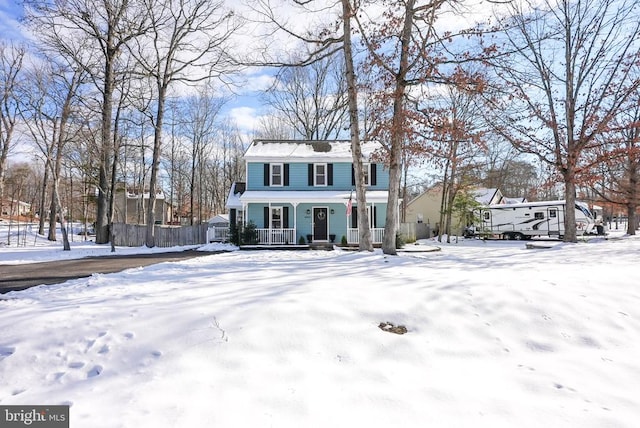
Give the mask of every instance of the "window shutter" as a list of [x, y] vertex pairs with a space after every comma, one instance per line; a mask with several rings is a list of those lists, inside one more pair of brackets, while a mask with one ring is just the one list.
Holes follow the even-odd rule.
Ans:
[[288, 229], [289, 227], [289, 207], [285, 207], [287, 206], [283, 207], [283, 228]]
[[373, 209], [373, 225], [372, 223], [371, 227], [376, 228], [377, 218], [377, 208], [374, 204]]
[[270, 184], [270, 165], [269, 163], [265, 163], [264, 166], [264, 186], [269, 186]]
[[331, 163], [330, 162], [327, 166], [327, 183], [329, 186], [333, 186], [333, 164]]
[[308, 184], [309, 186], [313, 186], [314, 184], [314, 165], [310, 163], [309, 165], [308, 163]]
[[268, 228], [270, 227], [269, 222], [269, 208], [270, 207], [266, 206], [264, 208], [264, 219], [263, 217], [264, 223], [264, 228]]
[[285, 164], [284, 165], [284, 183], [283, 181], [284, 186], [289, 186], [289, 164], [287, 163]]
[[355, 170], [353, 164], [352, 165], [351, 172], [351, 176], [352, 186], [355, 186]]
[[371, 186], [375, 186], [377, 183], [377, 176], [376, 172], [377, 172], [376, 164], [373, 163], [369, 166], [371, 167], [370, 174], [370, 184]]

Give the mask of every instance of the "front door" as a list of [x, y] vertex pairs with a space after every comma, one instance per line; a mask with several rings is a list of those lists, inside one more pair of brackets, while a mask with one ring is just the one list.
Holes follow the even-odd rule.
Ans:
[[548, 236], [557, 236], [561, 235], [561, 220], [563, 223], [564, 219], [560, 220], [559, 210], [556, 208], [549, 208], [547, 212], [548, 220]]
[[325, 207], [321, 208], [315, 207], [313, 209], [313, 217], [314, 221], [313, 228], [313, 237], [314, 241], [326, 241], [328, 238], [328, 218], [327, 220], [328, 209]]

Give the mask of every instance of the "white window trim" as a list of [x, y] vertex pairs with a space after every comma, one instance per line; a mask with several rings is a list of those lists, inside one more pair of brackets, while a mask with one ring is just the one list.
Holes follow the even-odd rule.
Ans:
[[365, 174], [365, 182], [365, 186], [370, 186], [371, 168], [371, 164], [369, 163], [363, 163], [363, 166]]
[[[284, 164], [282, 163], [271, 163], [270, 166], [269, 170], [270, 178], [269, 180], [270, 186], [275, 187], [283, 187], [284, 185]], [[273, 180], [274, 176], [274, 166], [279, 166], [280, 168], [280, 184], [274, 184]]]
[[[328, 185], [328, 164], [326, 163], [314, 163], [313, 169], [314, 187], [327, 187]], [[324, 184], [318, 184], [318, 176], [317, 167], [318, 167], [323, 165], [324, 169]]]

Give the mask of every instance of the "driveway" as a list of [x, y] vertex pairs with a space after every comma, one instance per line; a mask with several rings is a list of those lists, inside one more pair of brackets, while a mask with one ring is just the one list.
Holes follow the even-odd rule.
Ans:
[[114, 255], [28, 264], [10, 265], [0, 265], [0, 294], [18, 290], [23, 290], [33, 286], [60, 283], [73, 279], [88, 277], [95, 273], [110, 273], [119, 272], [126, 269], [146, 266], [169, 261], [178, 261], [220, 253], [222, 251], [212, 252], [207, 252], [192, 250], [187, 251], [145, 254], [119, 255]]

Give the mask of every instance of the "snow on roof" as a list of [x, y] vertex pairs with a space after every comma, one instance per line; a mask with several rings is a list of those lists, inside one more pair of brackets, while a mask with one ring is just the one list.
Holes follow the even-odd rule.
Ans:
[[527, 202], [527, 199], [522, 197], [515, 198], [509, 197], [503, 197], [501, 203], [504, 204], [509, 204], [522, 203]]
[[474, 191], [474, 196], [477, 202], [483, 205], [488, 205], [492, 203], [494, 197], [499, 190], [495, 188], [481, 188]]
[[[247, 160], [256, 160], [280, 158], [295, 159], [330, 159], [336, 161], [337, 160], [352, 162], [351, 142], [347, 140], [324, 141], [290, 140], [255, 140], [246, 151], [244, 157]], [[370, 158], [371, 154], [376, 150], [381, 148], [381, 143], [369, 141], [361, 143], [362, 153], [365, 160]]]
[[226, 208], [229, 209], [240, 209], [242, 208], [242, 204], [240, 200], [241, 193], [240, 192], [236, 192], [236, 185], [240, 183], [238, 183], [234, 182], [231, 187], [228, 196], [226, 204]]
[[229, 222], [229, 215], [227, 214], [219, 214], [208, 220], [209, 225], [210, 224], [227, 223]]

